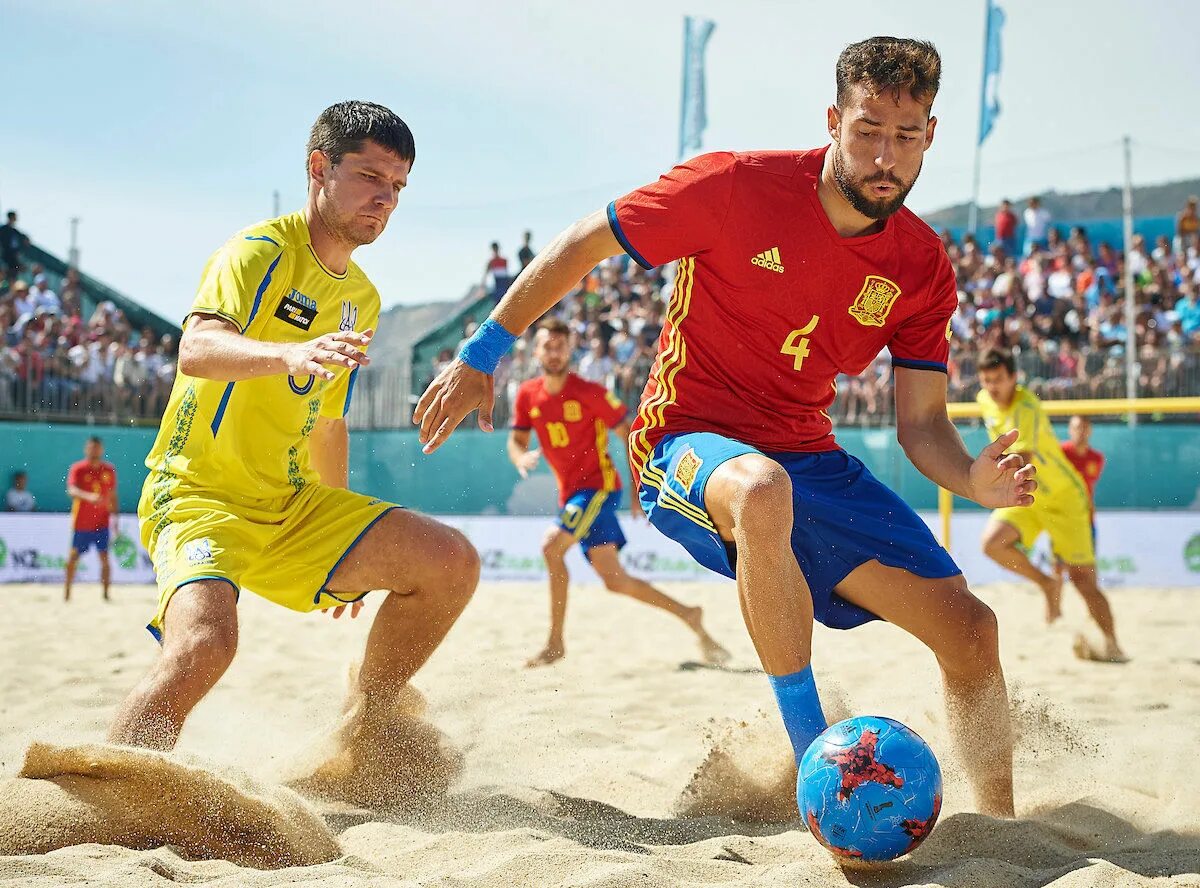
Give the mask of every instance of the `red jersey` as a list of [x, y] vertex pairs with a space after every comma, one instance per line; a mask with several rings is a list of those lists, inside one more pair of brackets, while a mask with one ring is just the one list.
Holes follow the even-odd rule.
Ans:
[[116, 478], [115, 469], [111, 464], [104, 462], [93, 464], [84, 459], [70, 466], [67, 480], [68, 484], [86, 492], [99, 493], [103, 497], [101, 503], [95, 504], [74, 498], [72, 510], [74, 531], [95, 531], [104, 530], [108, 525], [111, 515], [110, 505], [112, 492], [116, 489]]
[[1017, 217], [1013, 212], [1009, 211], [998, 210], [994, 216], [995, 237], [999, 239], [1009, 240], [1015, 237], [1017, 222]]
[[621, 490], [621, 484], [608, 451], [609, 429], [622, 421], [627, 413], [625, 406], [605, 388], [570, 373], [558, 395], [549, 393], [541, 377], [525, 381], [519, 388], [515, 399], [512, 428], [519, 430], [535, 429], [545, 459], [554, 473], [558, 483], [561, 507], [577, 491], [587, 489], [612, 491]]
[[633, 259], [648, 269], [680, 258], [673, 296], [630, 442], [636, 472], [665, 433], [709, 431], [772, 452], [810, 452], [837, 449], [827, 409], [835, 398], [837, 374], [859, 375], [886, 347], [895, 366], [945, 372], [949, 349], [949, 323], [958, 303], [953, 269], [938, 236], [906, 208], [894, 213], [876, 235], [839, 237], [818, 200], [817, 187], [827, 148], [803, 152], [714, 153], [697, 157], [609, 205], [608, 217], [615, 236]]
[[1079, 473], [1086, 483], [1092, 508], [1095, 508], [1094, 492], [1096, 484], [1103, 470], [1105, 463], [1105, 458], [1102, 453], [1090, 447], [1079, 451], [1071, 441], [1061, 443], [1062, 452]]

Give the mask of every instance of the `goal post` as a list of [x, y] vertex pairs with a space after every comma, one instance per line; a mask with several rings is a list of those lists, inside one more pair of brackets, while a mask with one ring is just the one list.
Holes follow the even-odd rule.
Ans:
[[[1130, 399], [1120, 398], [1073, 400], [1041, 400], [1042, 411], [1051, 416], [1094, 415], [1165, 415], [1194, 414], [1200, 418], [1200, 397], [1161, 397]], [[951, 543], [951, 521], [954, 505], [954, 495], [949, 491], [939, 487], [938, 498], [942, 545], [949, 551]], [[952, 420], [975, 419], [982, 417], [981, 409], [974, 401], [947, 404], [947, 414]]]

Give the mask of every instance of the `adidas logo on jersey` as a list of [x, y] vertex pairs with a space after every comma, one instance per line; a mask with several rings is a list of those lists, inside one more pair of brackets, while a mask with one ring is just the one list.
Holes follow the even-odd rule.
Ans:
[[751, 263], [757, 266], [778, 273], [783, 273], [784, 269], [781, 260], [778, 247], [774, 247], [769, 250], [762, 252], [752, 258]]

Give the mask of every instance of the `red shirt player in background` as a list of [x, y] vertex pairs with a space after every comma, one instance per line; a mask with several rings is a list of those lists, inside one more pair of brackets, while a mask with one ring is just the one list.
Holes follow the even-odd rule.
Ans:
[[491, 430], [495, 357], [599, 262], [621, 251], [648, 268], [680, 260], [667, 317], [629, 446], [640, 495], [650, 523], [686, 548], [699, 563], [736, 580], [743, 617], [777, 700], [797, 761], [826, 724], [810, 664], [813, 618], [837, 629], [881, 618], [912, 634], [935, 654], [943, 679], [951, 736], [981, 812], [1012, 817], [1012, 736], [994, 612], [971, 593], [961, 572], [914, 511], [835, 442], [828, 413], [839, 372], [857, 376], [886, 348], [894, 364], [898, 440], [912, 464], [938, 485], [989, 508], [1032, 504], [1035, 468], [1006, 450], [1018, 437], [1010, 430], [972, 458], [946, 413], [948, 335], [957, 300], [954, 270], [937, 235], [903, 205], [933, 141], [937, 121], [930, 112], [940, 81], [941, 59], [930, 42], [878, 36], [847, 47], [836, 61], [836, 102], [826, 110], [830, 144], [814, 150], [709, 154], [693, 159], [562, 232], [524, 271], [456, 360], [442, 371], [419, 401], [414, 415], [427, 453], [437, 448], [470, 411], [479, 410], [479, 426]]
[[[1090, 419], [1082, 415], [1074, 415], [1069, 419], [1068, 440], [1061, 444], [1063, 454], [1079, 473], [1085, 482], [1089, 497], [1093, 544], [1096, 540], [1095, 505], [1095, 488], [1105, 465], [1105, 456], [1100, 452], [1090, 447], [1090, 440], [1093, 429]], [[1056, 561], [1056, 572], [1061, 582], [1063, 578], [1064, 566], [1061, 561]]]
[[[609, 430], [615, 430], [621, 441], [628, 440], [629, 430], [625, 406], [609, 391], [570, 372], [571, 343], [569, 326], [558, 318], [542, 322], [535, 339], [534, 356], [542, 368], [542, 376], [525, 381], [517, 391], [507, 453], [523, 478], [528, 476], [543, 453], [558, 482], [560, 510], [557, 523], [547, 531], [542, 548], [549, 575], [552, 623], [546, 648], [526, 663], [530, 667], [553, 663], [565, 656], [564, 629], [569, 580], [564, 556], [577, 542], [608, 590], [665, 610], [683, 621], [697, 635], [705, 661], [718, 665], [728, 661], [728, 653], [703, 630], [701, 607], [688, 607], [626, 572], [618, 556], [626, 541], [617, 518], [621, 483], [608, 451]], [[635, 519], [645, 518], [639, 499], [633, 497], [631, 510]], [[536, 432], [542, 451], [529, 449], [531, 430]]]
[[79, 556], [95, 546], [100, 560], [103, 599], [108, 601], [111, 576], [111, 566], [108, 552], [110, 537], [109, 525], [111, 520], [113, 535], [117, 533], [119, 511], [115, 468], [103, 460], [104, 450], [100, 438], [93, 436], [88, 439], [84, 449], [85, 459], [75, 463], [69, 468], [66, 491], [72, 499], [72, 543], [66, 567], [64, 602], [69, 600]]
[[1089, 446], [1093, 428], [1091, 421], [1084, 415], [1073, 415], [1070, 419], [1068, 429], [1068, 440], [1061, 444], [1063, 453], [1083, 478], [1087, 487], [1091, 508], [1094, 534], [1095, 500], [1095, 487], [1105, 467], [1105, 455]]

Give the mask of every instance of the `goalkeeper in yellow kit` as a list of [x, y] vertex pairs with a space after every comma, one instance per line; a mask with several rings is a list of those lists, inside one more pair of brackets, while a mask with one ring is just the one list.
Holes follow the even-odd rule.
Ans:
[[1034, 565], [1027, 554], [1042, 531], [1048, 533], [1055, 556], [1062, 562], [1104, 637], [1103, 648], [1097, 649], [1082, 636], [1076, 638], [1075, 651], [1081, 658], [1123, 663], [1126, 659], [1117, 642], [1111, 606], [1097, 583], [1090, 501], [1084, 480], [1067, 460], [1038, 398], [1017, 382], [1014, 359], [1009, 352], [989, 348], [979, 357], [978, 372], [981, 389], [977, 397], [989, 433], [994, 439], [1010, 429], [1017, 429], [1020, 435], [1011, 448], [1037, 467], [1039, 491], [1033, 506], [995, 509], [984, 531], [982, 543], [985, 554], [1005, 568], [1036, 583], [1046, 597], [1046, 622], [1054, 622], [1061, 614], [1061, 581]]

